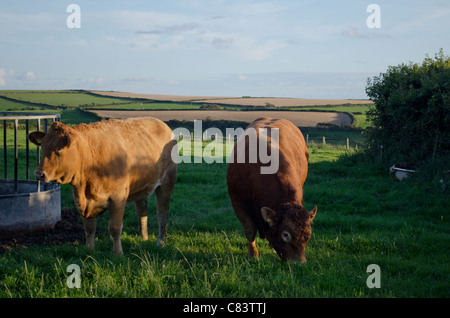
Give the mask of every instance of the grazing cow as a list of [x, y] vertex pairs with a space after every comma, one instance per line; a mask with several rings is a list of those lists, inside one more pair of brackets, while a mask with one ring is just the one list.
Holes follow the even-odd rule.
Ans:
[[[311, 223], [317, 213], [317, 206], [311, 211], [307, 211], [303, 206], [303, 185], [307, 176], [309, 155], [304, 138], [300, 130], [288, 120], [281, 119], [259, 118], [249, 125], [245, 132], [254, 129], [258, 139], [267, 138], [266, 142], [262, 144], [272, 148], [272, 152], [277, 149], [279, 156], [278, 170], [271, 174], [262, 174], [260, 168], [266, 165], [259, 159], [252, 164], [249, 153], [251, 138], [242, 133], [235, 144], [227, 172], [227, 179], [228, 191], [235, 214], [242, 224], [248, 243], [248, 254], [250, 258], [259, 255], [255, 242], [256, 231], [258, 231], [261, 238], [267, 238], [269, 243], [283, 260], [306, 262], [305, 251], [306, 245], [312, 235]], [[244, 148], [246, 152], [244, 162], [239, 163], [237, 152]], [[273, 128], [278, 128], [279, 140], [274, 140]], [[266, 128], [267, 132], [264, 136], [262, 128]]]
[[144, 240], [148, 239], [147, 228], [147, 196], [156, 191], [158, 220], [159, 226], [158, 245], [164, 245], [168, 216], [169, 201], [176, 178], [177, 167], [171, 157], [171, 149], [176, 146], [176, 141], [172, 139], [172, 130], [159, 119], [149, 118], [118, 120], [113, 119], [90, 124], [82, 124], [70, 127], [59, 122], [53, 122], [47, 133], [39, 131], [33, 132], [28, 135], [29, 140], [42, 148], [43, 158], [34, 173], [36, 178], [46, 182], [55, 181], [62, 184], [71, 184], [74, 200], [81, 215], [86, 234], [86, 245], [93, 249], [96, 226], [95, 218], [108, 209], [110, 213], [108, 230], [113, 240], [113, 252], [123, 254], [120, 239], [125, 206], [128, 201], [134, 201], [140, 222], [140, 234]]

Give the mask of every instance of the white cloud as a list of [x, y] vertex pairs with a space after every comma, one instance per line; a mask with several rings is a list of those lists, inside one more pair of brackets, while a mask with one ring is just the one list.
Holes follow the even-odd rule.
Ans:
[[247, 77], [243, 75], [239, 75], [238, 78], [238, 80], [242, 81], [247, 79]]
[[27, 71], [23, 77], [24, 80], [27, 81], [35, 81], [37, 77], [36, 76], [33, 72], [29, 71]]
[[151, 30], [139, 30], [135, 32], [138, 34], [176, 34], [190, 32], [198, 30], [201, 25], [195, 22], [190, 22], [192, 23], [187, 23], [171, 25], [166, 26], [162, 27], [157, 27]]
[[367, 38], [367, 35], [362, 34], [359, 32], [358, 32], [356, 27], [350, 27], [343, 31], [343, 33], [344, 35], [351, 38]]
[[105, 81], [102, 77], [96, 78], [90, 77], [87, 81], [88, 84], [93, 86], [96, 87], [100, 86], [104, 86], [105, 82]]
[[99, 18], [108, 20], [108, 23], [113, 23], [126, 30], [143, 31], [153, 30], [157, 28], [162, 30], [170, 26], [187, 24], [192, 22], [193, 19], [183, 14], [167, 13], [147, 11], [130, 11], [125, 10], [121, 11], [118, 11], [99, 14]]
[[421, 31], [428, 28], [433, 29], [437, 27], [441, 27], [445, 28], [442, 20], [445, 18], [449, 21], [450, 9], [449, 5], [429, 5], [427, 2], [427, 6], [418, 11], [417, 10], [418, 14], [413, 15], [412, 13], [408, 19], [403, 20], [405, 21], [400, 21], [392, 27], [393, 32], [403, 33], [408, 32]]
[[247, 61], [261, 61], [265, 60], [271, 56], [273, 52], [288, 45], [285, 42], [271, 39], [270, 40], [260, 41], [251, 37], [243, 36], [235, 39], [234, 44], [232, 47], [232, 54], [238, 58]]
[[362, 33], [355, 27], [351, 26], [342, 32], [344, 36], [356, 39], [380, 38], [385, 38], [387, 39], [392, 37], [389, 34], [376, 32], [378, 31], [377, 30], [373, 30], [372, 29], [370, 33]]
[[12, 76], [14, 74], [14, 70], [10, 69], [11, 70], [8, 70], [4, 68], [0, 68], [0, 86], [2, 87], [6, 86], [6, 78]]
[[247, 17], [252, 16], [271, 15], [282, 10], [282, 7], [275, 3], [269, 2], [258, 2], [256, 3], [240, 3], [231, 7], [231, 13]]

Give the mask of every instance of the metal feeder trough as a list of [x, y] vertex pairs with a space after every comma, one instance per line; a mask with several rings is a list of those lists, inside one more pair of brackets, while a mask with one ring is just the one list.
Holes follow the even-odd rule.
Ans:
[[[41, 130], [41, 119], [43, 123], [43, 131], [47, 131], [48, 121], [60, 121], [60, 114], [17, 113], [13, 112], [1, 112], [0, 117], [0, 124], [3, 123], [3, 153], [2, 164], [3, 172], [0, 181], [0, 238], [6, 238], [17, 234], [39, 229], [53, 228], [56, 223], [61, 220], [61, 208], [60, 185], [56, 183], [46, 183], [35, 180], [32, 172], [40, 161], [40, 147], [37, 147], [35, 155], [36, 159], [31, 165], [31, 180], [30, 175], [30, 144], [27, 138], [25, 142], [25, 150], [19, 150], [19, 133], [28, 135], [31, 126], [35, 130]], [[13, 145], [8, 145], [8, 132], [10, 135], [13, 127]], [[13, 171], [13, 178], [8, 176]]]

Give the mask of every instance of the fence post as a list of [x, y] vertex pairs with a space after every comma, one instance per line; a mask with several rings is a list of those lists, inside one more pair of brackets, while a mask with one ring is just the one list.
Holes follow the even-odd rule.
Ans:
[[347, 150], [349, 150], [349, 138], [347, 138]]
[[323, 144], [326, 144], [325, 136], [323, 136]]
[[[37, 146], [36, 149], [37, 162], [36, 163], [38, 167], [40, 163], [40, 146]], [[40, 131], [41, 127], [41, 120], [39, 119], [37, 119], [37, 131]], [[37, 180], [37, 192], [40, 192], [40, 180]]]
[[18, 119], [14, 119], [14, 193], [17, 194], [18, 192], [18, 131], [19, 127], [18, 126], [19, 124]]
[[7, 166], [7, 138], [6, 140], [7, 133], [7, 129], [6, 124], [7, 126], [7, 122], [5, 119], [3, 122], [4, 129], [3, 130], [4, 146], [3, 144], [4, 150], [4, 179], [8, 179]]
[[433, 160], [435, 159], [435, 155], [437, 147], [438, 140], [439, 136], [437, 134], [436, 136], [434, 146], [432, 158]]
[[382, 144], [380, 147], [380, 160], [382, 163], [383, 159], [383, 150], [384, 148]]
[[306, 137], [306, 144], [310, 143], [309, 142], [309, 134], [307, 134]]

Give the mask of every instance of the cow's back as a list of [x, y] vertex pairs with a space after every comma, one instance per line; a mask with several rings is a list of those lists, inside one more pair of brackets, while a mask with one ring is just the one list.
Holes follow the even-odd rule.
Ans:
[[256, 129], [257, 134], [259, 128], [279, 128], [279, 143], [272, 144], [273, 147], [278, 147], [279, 153], [279, 166], [277, 172], [273, 174], [262, 174], [260, 169], [263, 165], [259, 160], [255, 163], [238, 163], [236, 155], [239, 142], [244, 142], [246, 154], [251, 148], [249, 144], [250, 138], [245, 138], [243, 134], [236, 142], [233, 152], [233, 159], [228, 166], [227, 177], [228, 190], [232, 203], [243, 206], [251, 216], [258, 225], [259, 230], [262, 223], [260, 212], [260, 208], [265, 206], [273, 208], [281, 204], [288, 202], [297, 202], [302, 204], [303, 200], [303, 185], [306, 179], [308, 169], [307, 165], [309, 155], [303, 135], [297, 127], [288, 120], [281, 119], [259, 118], [249, 125], [247, 129], [252, 128]]
[[172, 140], [172, 131], [166, 124], [156, 118], [133, 118], [125, 120], [110, 120], [88, 125], [80, 125], [73, 127], [88, 140], [88, 150], [92, 155], [89, 169], [87, 169], [87, 173], [105, 188], [105, 191], [112, 191], [123, 184], [127, 184], [130, 198], [143, 196], [151, 192], [160, 181], [169, 165], [173, 164], [170, 156], [172, 147], [177, 143]]

